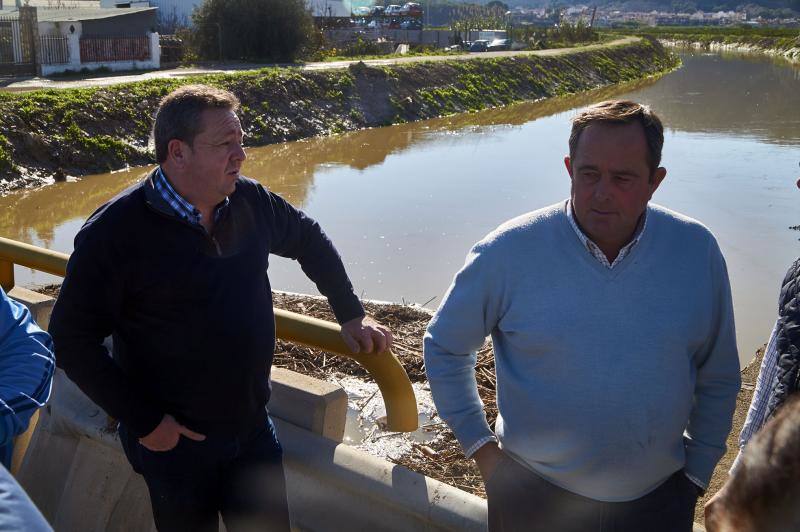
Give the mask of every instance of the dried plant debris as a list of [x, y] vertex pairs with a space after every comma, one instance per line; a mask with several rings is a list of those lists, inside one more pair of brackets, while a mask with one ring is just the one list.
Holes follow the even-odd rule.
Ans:
[[[420, 423], [422, 431], [431, 434], [424, 442], [412, 442], [409, 447], [406, 440], [396, 442], [404, 450], [399, 456], [381, 447], [355, 445], [357, 447], [415, 471], [481, 497], [485, 497], [483, 483], [477, 468], [472, 460], [465, 457], [461, 448], [448, 427], [436, 416], [427, 415]], [[431, 314], [417, 306], [363, 302], [368, 314], [390, 328], [394, 337], [393, 352], [404, 367], [416, 389], [428, 389], [422, 354], [422, 339]], [[274, 365], [332, 382], [350, 376], [369, 378], [367, 373], [356, 363], [346, 358], [278, 340], [275, 354]], [[489, 422], [493, 427], [497, 412], [496, 404], [494, 360], [491, 347], [488, 343], [479, 351], [476, 374], [480, 395], [485, 405]], [[334, 317], [325, 299], [276, 292], [273, 296], [276, 307], [332, 321]], [[378, 428], [370, 437], [384, 437], [391, 442], [395, 433], [381, 432]], [[421, 413], [425, 410], [420, 404]]]

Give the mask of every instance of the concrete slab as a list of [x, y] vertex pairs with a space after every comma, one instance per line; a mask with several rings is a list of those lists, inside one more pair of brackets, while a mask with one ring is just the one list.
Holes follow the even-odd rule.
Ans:
[[23, 304], [28, 308], [37, 324], [46, 331], [49, 325], [49, 321], [55, 299], [49, 296], [17, 286], [16, 286], [7, 293], [10, 297]]
[[282, 368], [273, 368], [271, 373], [273, 394], [267, 407], [272, 415], [319, 435], [338, 442], [342, 442], [345, 428], [348, 396], [341, 386], [323, 381]]

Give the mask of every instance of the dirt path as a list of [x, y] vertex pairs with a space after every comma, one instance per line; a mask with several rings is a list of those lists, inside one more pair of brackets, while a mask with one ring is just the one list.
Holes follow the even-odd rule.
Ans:
[[[196, 75], [232, 73], [274, 66], [293, 67], [308, 71], [343, 69], [361, 60], [346, 60], [348, 61], [317, 62], [294, 65], [275, 65], [247, 63], [214, 65], [207, 67], [167, 69], [133, 74], [125, 74], [77, 79], [51, 79], [38, 77], [13, 81], [1, 87], [0, 91], [19, 92], [27, 92], [44, 89], [59, 89], [101, 87], [152, 79], [182, 78]], [[629, 44], [641, 40], [637, 37], [626, 37], [605, 43], [571, 48], [565, 48], [531, 51], [505, 51], [434, 56], [415, 56], [384, 59], [373, 59], [362, 61], [369, 66], [404, 64], [424, 62], [481, 59], [518, 56], [549, 56], [562, 55], [605, 47]]]

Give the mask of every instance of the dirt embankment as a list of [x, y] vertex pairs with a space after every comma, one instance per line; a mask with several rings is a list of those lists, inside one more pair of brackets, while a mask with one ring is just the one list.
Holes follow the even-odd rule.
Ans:
[[308, 71], [286, 68], [272, 68], [233, 74], [199, 76], [179, 79], [157, 79], [108, 87], [61, 90], [45, 90], [22, 94], [0, 94], [0, 192], [40, 184], [48, 180], [108, 171], [153, 162], [149, 138], [152, 116], [160, 98], [181, 84], [205, 83], [223, 87], [237, 94], [242, 102], [241, 116], [247, 145], [253, 146], [417, 120], [505, 105], [512, 102], [552, 97], [663, 73], [677, 66], [679, 60], [655, 41], [645, 40], [636, 43], [544, 57], [527, 56], [432, 62], [377, 67], [355, 64], [344, 70]]
[[795, 64], [800, 63], [800, 38], [792, 40], [786, 39], [759, 39], [739, 40], [719, 37], [713, 38], [689, 37], [687, 38], [663, 38], [659, 40], [665, 45], [671, 47], [705, 50], [716, 52], [737, 52], [762, 54], [782, 59]]

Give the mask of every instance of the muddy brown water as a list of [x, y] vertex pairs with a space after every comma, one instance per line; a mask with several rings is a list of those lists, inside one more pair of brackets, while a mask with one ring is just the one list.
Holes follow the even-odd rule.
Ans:
[[[371, 299], [425, 303], [435, 309], [471, 245], [504, 220], [566, 198], [570, 185], [561, 160], [566, 152], [570, 118], [578, 109], [599, 100], [622, 96], [651, 104], [667, 125], [663, 164], [669, 172], [654, 201], [702, 220], [717, 236], [727, 260], [733, 287], [741, 361], [746, 362], [767, 337], [775, 319], [778, 285], [788, 265], [798, 256], [800, 232], [789, 229], [800, 224], [800, 193], [793, 184], [800, 175], [800, 67], [750, 55], [684, 54], [684, 67], [662, 78], [544, 102], [520, 104], [489, 111], [341, 135], [249, 149], [243, 173], [261, 181], [316, 218], [336, 242], [359, 294]], [[16, 193], [0, 198], [0, 235], [69, 253], [75, 233], [96, 207], [139, 179], [150, 168], [137, 168]], [[276, 257], [269, 272], [274, 287], [291, 291], [317, 293], [296, 265]], [[18, 284], [41, 285], [58, 279], [17, 266]]]

